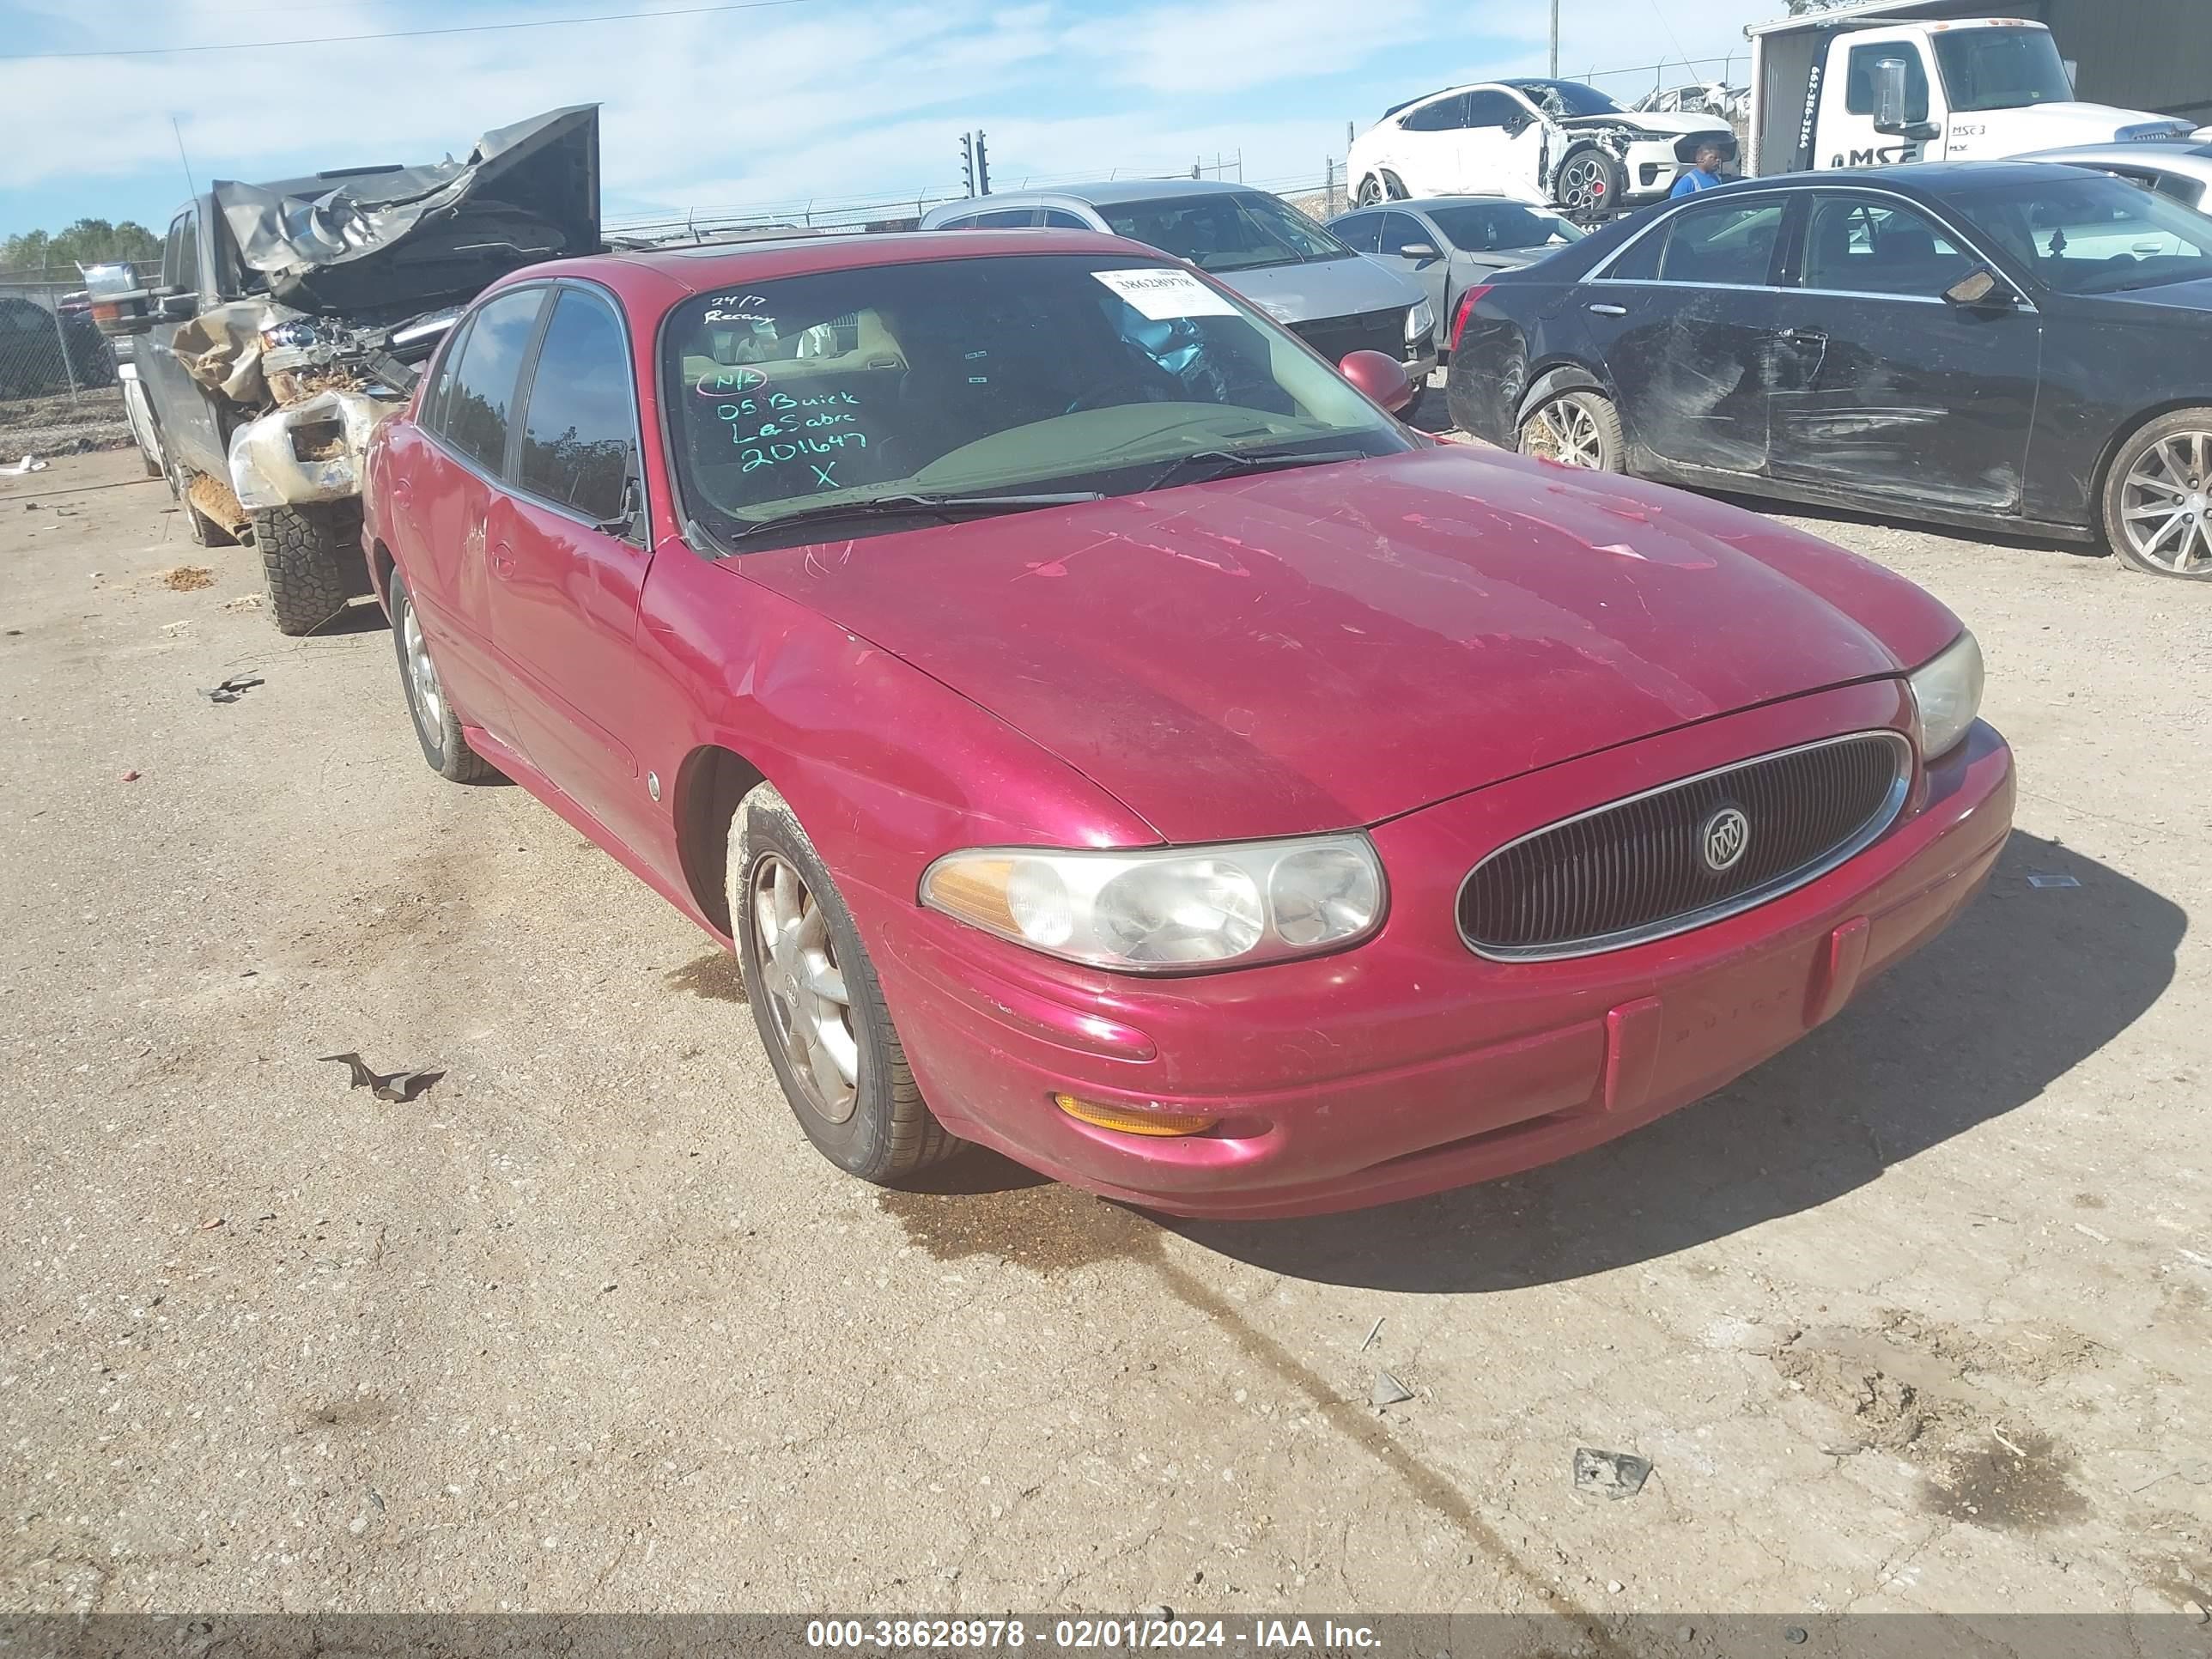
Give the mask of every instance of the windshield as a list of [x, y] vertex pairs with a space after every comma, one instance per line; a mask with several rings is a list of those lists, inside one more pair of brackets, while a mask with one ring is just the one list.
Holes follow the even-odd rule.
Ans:
[[2053, 37], [2045, 29], [2014, 27], [1938, 32], [1933, 37], [1941, 76], [1954, 112], [2013, 108], [2041, 103], [2070, 101], [2075, 95]]
[[1429, 216], [1455, 248], [1468, 252], [1515, 251], [1563, 246], [1580, 240], [1586, 234], [1579, 228], [1555, 214], [1513, 204], [1502, 204], [1430, 209]]
[[1519, 91], [1545, 113], [1556, 117], [1575, 117], [1624, 113], [1621, 105], [1609, 96], [1589, 86], [1571, 82], [1548, 80], [1528, 80], [1504, 82]]
[[[1128, 256], [1007, 255], [883, 265], [762, 280], [686, 300], [671, 311], [661, 336], [672, 435], [687, 511], [717, 538], [776, 545], [774, 520], [817, 507], [900, 495], [975, 496], [993, 492], [1138, 491], [1176, 459], [1218, 451], [1399, 453], [1411, 446], [1399, 427], [1276, 325], [1183, 270]], [[780, 534], [787, 542], [820, 534], [795, 525]], [[882, 521], [857, 520], [846, 533], [865, 533]]]
[[2052, 167], [2049, 180], [1960, 191], [1949, 199], [1963, 215], [2056, 291], [2083, 295], [2118, 292], [2212, 277], [2212, 218], [2170, 198], [2110, 176]]
[[1115, 234], [1134, 240], [1212, 272], [1348, 257], [1351, 252], [1319, 225], [1273, 197], [1254, 191], [1155, 199], [1102, 206], [1097, 209]]

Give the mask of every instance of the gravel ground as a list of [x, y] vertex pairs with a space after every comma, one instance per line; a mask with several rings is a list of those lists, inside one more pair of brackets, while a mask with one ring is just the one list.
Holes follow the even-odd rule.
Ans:
[[[2020, 830], [1988, 892], [1952, 932], [1803, 1042], [1715, 1097], [1564, 1165], [1413, 1205], [1302, 1224], [1164, 1225], [979, 1158], [945, 1192], [889, 1195], [842, 1179], [811, 1152], [777, 1095], [725, 959], [673, 913], [520, 789], [446, 786], [421, 766], [380, 622], [285, 641], [259, 611], [252, 550], [191, 548], [163, 488], [128, 454], [77, 457], [0, 486], [0, 859], [8, 872], [0, 1079], [12, 1122], [0, 1219], [0, 1610], [1283, 1608], [1746, 1613], [1899, 1609], [2166, 1612], [2212, 1599], [2212, 1037], [2204, 842], [2212, 596], [2069, 552], [1834, 519], [1814, 526], [1936, 590], [1979, 631], [1990, 664], [1988, 712], [2020, 751]], [[1639, 1453], [1655, 1472], [1626, 1502], [1576, 1492], [1577, 1446]], [[378, 1101], [319, 1055], [443, 1071], [413, 1103]], [[1413, 1396], [1379, 1413], [1368, 1400], [1384, 1367]], [[200, 695], [231, 675], [258, 679], [233, 703]]]
[[27, 453], [44, 458], [125, 447], [133, 445], [120, 390], [112, 386], [72, 395], [62, 394], [0, 402], [0, 461], [11, 465]]

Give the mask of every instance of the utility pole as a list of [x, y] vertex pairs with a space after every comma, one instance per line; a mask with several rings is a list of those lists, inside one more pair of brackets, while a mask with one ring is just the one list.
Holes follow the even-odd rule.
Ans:
[[977, 193], [987, 197], [991, 191], [985, 132], [981, 130], [976, 130], [974, 135], [974, 155]]
[[1549, 74], [1551, 78], [1557, 79], [1559, 72], [1559, 0], [1551, 0], [1550, 13], [1550, 35]]
[[963, 184], [966, 196], [972, 198], [977, 194], [975, 161], [974, 134], [964, 131], [961, 136], [960, 143], [963, 160]]

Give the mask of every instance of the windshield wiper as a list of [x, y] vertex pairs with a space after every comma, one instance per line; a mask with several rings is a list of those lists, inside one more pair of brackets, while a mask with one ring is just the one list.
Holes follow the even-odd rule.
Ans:
[[1368, 451], [1352, 449], [1315, 451], [1255, 448], [1237, 450], [1214, 449], [1198, 451], [1178, 457], [1140, 486], [1139, 494], [1164, 487], [1187, 469], [1204, 465], [1211, 467], [1210, 477], [1220, 477], [1237, 472], [1260, 471], [1372, 459]]
[[941, 515], [949, 518], [986, 516], [1095, 501], [1103, 498], [1097, 490], [1022, 495], [1008, 494], [962, 495], [906, 493], [817, 504], [764, 520], [749, 522], [725, 532], [725, 539], [736, 540], [793, 526], [843, 519], [889, 516]]

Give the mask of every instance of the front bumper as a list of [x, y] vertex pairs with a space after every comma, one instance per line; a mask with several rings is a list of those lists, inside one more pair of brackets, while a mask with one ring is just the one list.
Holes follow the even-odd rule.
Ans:
[[[1158, 1211], [1210, 1218], [1285, 1218], [1390, 1201], [1506, 1175], [1598, 1145], [1716, 1091], [1835, 1014], [1866, 981], [1940, 932], [1981, 886], [2007, 837], [2014, 796], [2010, 751], [1988, 726], [1919, 777], [1899, 823], [1858, 856], [1803, 888], [1696, 932], [1599, 956], [1549, 963], [1501, 963], [1476, 958], [1458, 939], [1449, 894], [1488, 848], [1559, 816], [1563, 799], [1594, 802], [1819, 734], [1910, 723], [1895, 684], [1848, 688], [1718, 720], [1487, 788], [1389, 822], [1372, 832], [1393, 884], [1392, 912], [1378, 936], [1340, 955], [1217, 975], [1153, 980], [1079, 970], [996, 940], [883, 893], [867, 896], [879, 975], [918, 1083], [945, 1127], [1059, 1180]], [[1132, 1136], [1075, 1121], [1050, 1103], [1062, 1091], [1093, 1103], [1219, 1117], [1209, 1133], [1176, 1139]]]

